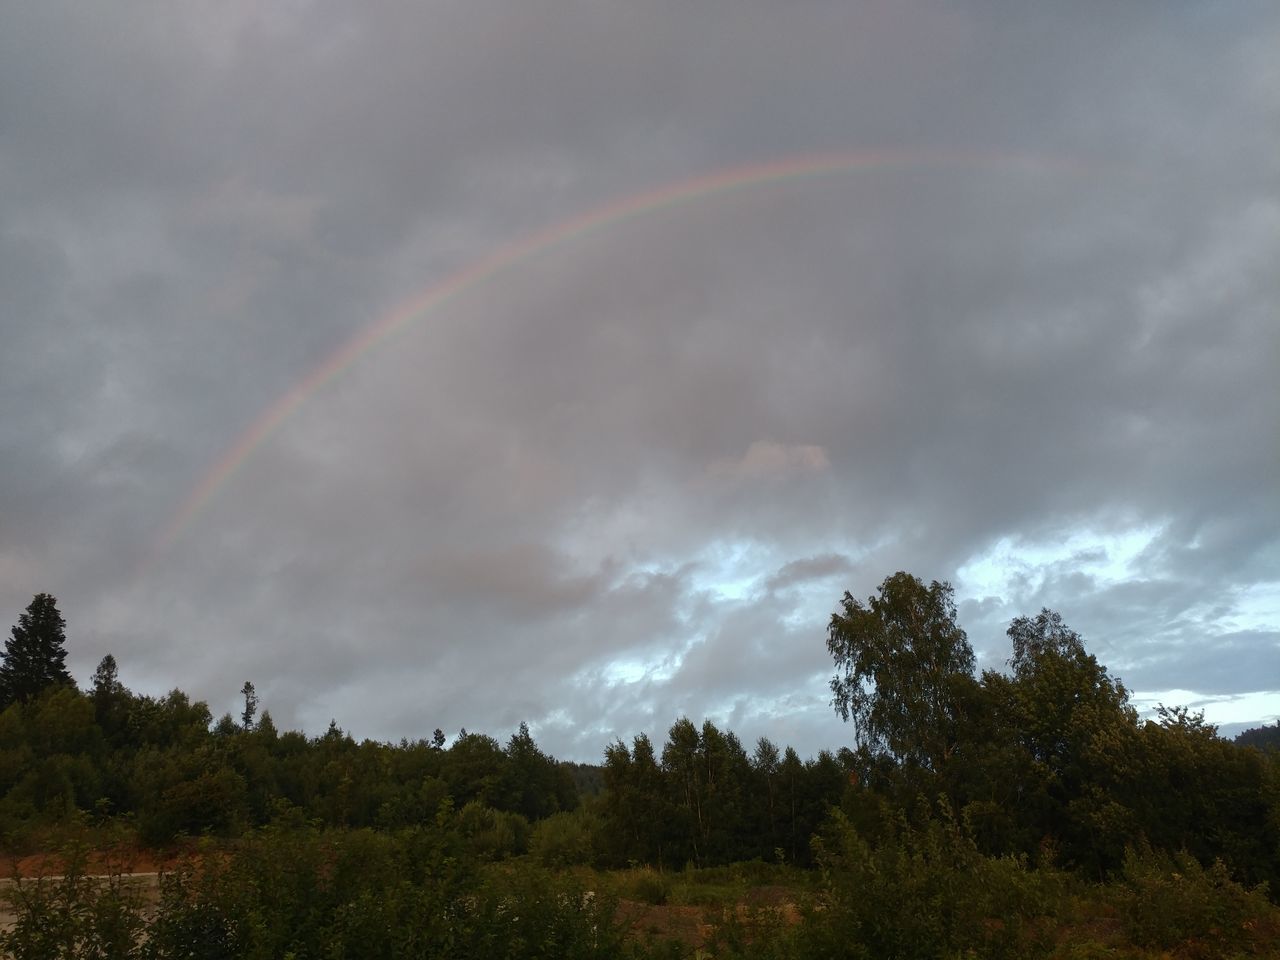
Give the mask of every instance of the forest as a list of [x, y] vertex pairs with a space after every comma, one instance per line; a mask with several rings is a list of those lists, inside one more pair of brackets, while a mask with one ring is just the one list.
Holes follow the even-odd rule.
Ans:
[[[52, 595], [38, 594], [13, 628], [0, 665], [0, 834], [14, 874], [4, 891], [12, 914], [0, 944], [13, 957], [858, 957], [862, 958], [1276, 956], [1280, 951], [1280, 723], [1225, 740], [1201, 715], [1173, 705], [1141, 719], [1128, 692], [1057, 613], [1047, 610], [1011, 622], [1007, 670], [978, 672], [948, 585], [899, 572], [864, 601], [845, 594], [828, 625], [832, 704], [851, 745], [809, 758], [764, 737], [750, 745], [710, 721], [680, 717], [652, 738], [643, 731], [605, 746], [599, 766], [561, 762], [541, 750], [525, 724], [503, 741], [478, 733], [359, 743], [334, 722], [319, 736], [278, 729], [247, 681], [242, 715], [218, 717], [177, 689], [159, 698], [127, 690], [112, 656], [104, 657], [85, 690], [67, 673], [65, 624]], [[153, 889], [129, 883], [127, 864], [141, 850], [163, 863]], [[44, 851], [58, 867], [19, 876], [18, 864]], [[687, 931], [670, 919], [697, 916]]]

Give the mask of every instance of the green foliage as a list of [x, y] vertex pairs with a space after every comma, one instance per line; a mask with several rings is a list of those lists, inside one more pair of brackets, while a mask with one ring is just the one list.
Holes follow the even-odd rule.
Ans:
[[671, 895], [671, 883], [667, 876], [651, 867], [639, 867], [627, 872], [618, 886], [619, 895], [627, 899], [655, 906], [666, 905]]
[[109, 654], [102, 658], [91, 680], [90, 696], [93, 707], [95, 721], [111, 748], [120, 749], [126, 745], [131, 702], [133, 697], [118, 678], [118, 668], [114, 657]]
[[873, 845], [862, 838], [839, 811], [834, 812], [816, 842], [823, 877], [823, 915], [808, 918], [802, 936], [805, 954], [915, 960], [973, 955], [988, 958], [1023, 958], [1043, 953], [1045, 947], [1038, 931], [1060, 897], [1060, 878], [1051, 872], [1028, 870], [1021, 859], [984, 857], [943, 804], [938, 815], [916, 828], [900, 820], [895, 837]]
[[140, 956], [141, 935], [145, 925], [141, 887], [137, 882], [115, 871], [100, 879], [85, 875], [87, 848], [81, 843], [64, 848], [62, 875], [54, 877], [15, 878], [4, 894], [16, 918], [11, 929], [0, 933], [0, 951], [16, 960], [131, 960]]
[[664, 867], [691, 862], [700, 867], [766, 857], [801, 864], [809, 862], [808, 838], [845, 787], [850, 772], [833, 756], [825, 752], [806, 764], [789, 748], [781, 761], [768, 741], [750, 758], [736, 736], [705, 720], [700, 728], [684, 717], [672, 725], [658, 761], [647, 735], [636, 736], [631, 751], [620, 740], [607, 748], [603, 773], [604, 789], [598, 808], [605, 825], [599, 851], [603, 861], [616, 865], [634, 862]]
[[877, 596], [869, 597], [865, 605], [846, 592], [829, 625], [827, 645], [838, 669], [830, 684], [837, 714], [854, 723], [856, 738], [873, 754], [886, 754], [901, 761], [937, 771], [951, 755], [956, 744], [958, 680], [971, 678], [975, 658], [964, 632], [957, 624], [951, 584], [934, 582], [927, 586], [915, 576], [900, 572], [883, 580]]
[[443, 822], [395, 836], [364, 831], [340, 833], [261, 831], [229, 854], [206, 848], [161, 878], [158, 901], [147, 917], [125, 880], [103, 888], [84, 876], [82, 862], [63, 879], [24, 882], [14, 896], [18, 919], [12, 931], [0, 937], [0, 946], [19, 960], [105, 960], [109, 957], [124, 960], [269, 960], [282, 957], [339, 958], [578, 958], [588, 960], [622, 955], [623, 937], [612, 901], [589, 893], [570, 880], [521, 869], [485, 876], [459, 863], [459, 850]]
[[1248, 889], [1236, 882], [1219, 859], [1206, 869], [1192, 856], [1184, 852], [1172, 854], [1156, 852], [1145, 846], [1127, 851], [1123, 869], [1124, 883], [1115, 899], [1126, 931], [1135, 944], [1166, 949], [1182, 946], [1194, 949], [1194, 956], [1209, 958], [1261, 955], [1270, 949], [1260, 941], [1259, 932], [1273, 911], [1263, 886]]
[[1130, 804], [1140, 812], [1145, 837], [1154, 847], [1173, 850], [1183, 847], [1205, 865], [1220, 857], [1238, 877], [1250, 883], [1268, 882], [1274, 890], [1280, 885], [1280, 826], [1274, 788], [1274, 768], [1260, 752], [1235, 746], [1217, 736], [1217, 730], [1200, 715], [1181, 708], [1158, 708], [1157, 721], [1144, 724], [1140, 736], [1143, 761], [1140, 773], [1130, 785]]
[[104, 744], [100, 729], [95, 724], [91, 702], [72, 687], [53, 685], [26, 703], [14, 703], [0, 715], [0, 789], [5, 790], [0, 805], [0, 817], [10, 829], [24, 822], [29, 825], [66, 821], [78, 811], [90, 809], [101, 793]]
[[41, 593], [36, 595], [11, 630], [11, 637], [7, 640], [0, 668], [0, 710], [14, 703], [28, 703], [50, 686], [72, 686], [73, 681], [65, 666], [65, 621], [58, 610], [56, 599], [50, 594]]
[[526, 724], [521, 723], [517, 732], [510, 739], [504, 753], [504, 761], [492, 794], [494, 804], [502, 809], [519, 814], [532, 821], [545, 817], [562, 810], [570, 810], [578, 806], [578, 796], [571, 774], [539, 749], [530, 734]]
[[759, 888], [786, 889], [797, 894], [807, 893], [813, 877], [813, 872], [755, 860], [740, 862], [724, 866], [695, 869], [687, 867], [682, 871], [666, 874], [670, 902], [678, 904], [730, 908], [739, 906]]
[[246, 680], [240, 692], [244, 699], [244, 706], [241, 716], [241, 728], [247, 731], [252, 729], [259, 702], [259, 698], [252, 682]]
[[156, 798], [145, 806], [139, 824], [144, 840], [153, 845], [169, 843], [179, 834], [195, 835], [210, 834], [227, 836], [238, 832], [243, 827], [246, 807], [246, 787], [243, 777], [223, 765], [166, 786]]
[[463, 806], [457, 817], [457, 826], [462, 835], [467, 838], [475, 855], [483, 860], [500, 860], [525, 853], [528, 849], [531, 831], [528, 821], [521, 815], [493, 809], [474, 800]]
[[474, 800], [490, 806], [496, 798], [504, 769], [504, 755], [498, 742], [491, 737], [478, 734], [467, 734], [459, 737], [446, 752], [441, 775], [449, 787], [451, 796], [459, 806]]
[[1234, 741], [1237, 745], [1253, 747], [1261, 750], [1280, 751], [1280, 719], [1274, 723], [1246, 730], [1236, 736]]
[[230, 960], [254, 956], [248, 949], [248, 927], [240, 921], [250, 908], [244, 896], [247, 891], [233, 884], [228, 867], [211, 858], [198, 866], [189, 862], [162, 877], [160, 883], [160, 898], [155, 917], [146, 930], [144, 957], [149, 960]]
[[652, 743], [642, 732], [634, 738], [631, 751], [620, 740], [606, 748], [603, 775], [604, 790], [600, 807], [605, 821], [603, 854], [607, 862], [619, 866], [632, 861], [654, 864], [661, 868], [667, 858], [673, 839], [674, 812], [669, 797], [668, 775], [658, 764]]
[[[85, 877], [84, 843], [71, 847], [65, 877], [25, 881], [9, 891], [16, 915], [13, 929], [0, 936], [0, 949], [17, 958], [122, 958], [128, 960], [315, 958], [577, 958], [691, 956], [726, 958], [843, 957], [883, 960], [956, 960], [960, 958], [1155, 959], [1161, 949], [1186, 960], [1265, 955], [1280, 926], [1264, 895], [1235, 884], [1220, 865], [1202, 870], [1193, 858], [1131, 853], [1123, 880], [1108, 887], [1084, 887], [1053, 868], [1029, 870], [1021, 859], [983, 856], [943, 803], [935, 815], [921, 810], [914, 825], [901, 816], [877, 842], [869, 842], [838, 812], [820, 831], [818, 876], [763, 862], [671, 873], [642, 867], [591, 878], [589, 888], [569, 873], [545, 871], [524, 860], [480, 865], [447, 802], [432, 823], [393, 833], [368, 830], [328, 831], [305, 825], [255, 830], [232, 846], [203, 844], [160, 881], [158, 900], [144, 910], [138, 888], [118, 874], [100, 881]], [[628, 926], [638, 903], [651, 918], [702, 906], [702, 946], [639, 939], [646, 931]], [[785, 890], [786, 901], [755, 899], [753, 892]], [[615, 897], [632, 902], [621, 911]]]
[[1015, 618], [1008, 631], [1013, 650], [1011, 683], [990, 674], [983, 676], [1001, 715], [995, 735], [1022, 753], [1022, 783], [1032, 788], [1031, 802], [1023, 816], [1032, 836], [1054, 836], [1067, 862], [1096, 876], [1119, 867], [1125, 843], [1142, 829], [1140, 812], [1133, 807], [1129, 785], [1142, 774], [1143, 761], [1136, 714], [1128, 704], [1128, 693], [1084, 647], [1081, 638], [1054, 612], [1045, 609], [1034, 618]]
[[245, 710], [239, 722], [227, 716], [214, 726], [208, 706], [175, 689], [162, 698], [135, 695], [122, 685], [114, 657], [101, 660], [87, 695], [66, 684], [54, 683], [0, 711], [0, 835], [19, 837], [102, 803], [115, 815], [135, 817], [143, 842], [161, 846], [183, 836], [235, 836], [272, 820], [280, 802], [297, 809], [302, 819], [343, 827], [394, 830], [430, 821], [445, 798], [462, 806], [473, 800], [501, 815], [471, 833], [489, 856], [502, 857], [527, 849], [530, 819], [575, 809], [579, 803], [571, 772], [539, 749], [523, 724], [504, 751], [492, 737], [461, 736], [447, 752], [440, 741], [356, 742], [334, 723], [320, 738], [279, 731], [266, 710], [257, 718], [258, 697], [251, 683], [244, 684]]
[[598, 861], [603, 824], [600, 818], [590, 811], [581, 808], [574, 811], [556, 813], [534, 825], [528, 850], [537, 862], [547, 867], [562, 869], [569, 866], [592, 865]]

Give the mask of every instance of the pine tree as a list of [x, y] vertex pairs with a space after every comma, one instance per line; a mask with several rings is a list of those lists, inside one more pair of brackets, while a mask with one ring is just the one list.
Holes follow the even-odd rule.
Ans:
[[241, 691], [245, 704], [242, 714], [242, 726], [245, 731], [251, 730], [259, 701], [254, 685], [246, 679]]
[[73, 680], [65, 666], [65, 622], [58, 610], [56, 600], [52, 595], [42, 593], [36, 595], [11, 631], [11, 638], [6, 640], [3, 661], [0, 665], [0, 710], [16, 702], [29, 702], [47, 687], [54, 685], [73, 685]]

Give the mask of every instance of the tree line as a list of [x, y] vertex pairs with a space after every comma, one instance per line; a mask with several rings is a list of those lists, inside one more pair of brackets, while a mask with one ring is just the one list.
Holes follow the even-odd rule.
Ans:
[[833, 709], [849, 724], [851, 746], [803, 761], [794, 749], [760, 738], [750, 749], [711, 722], [677, 718], [659, 745], [644, 733], [607, 745], [600, 767], [561, 763], [540, 749], [524, 724], [506, 742], [464, 731], [449, 744], [442, 733], [396, 744], [354, 739], [334, 723], [319, 737], [278, 729], [247, 682], [244, 713], [214, 720], [207, 705], [175, 689], [161, 698], [134, 693], [121, 684], [113, 657], [104, 657], [87, 689], [79, 690], [65, 669], [65, 624], [51, 595], [38, 595], [13, 629], [0, 664], [0, 832], [14, 842], [76, 817], [129, 822], [146, 844], [165, 844], [182, 835], [236, 837], [268, 824], [300, 824], [393, 831], [436, 821], [445, 810], [481, 856], [493, 859], [530, 852], [548, 864], [711, 866], [753, 860], [809, 866], [821, 852], [811, 841], [837, 817], [867, 843], [881, 843], [949, 817], [984, 857], [1012, 856], [1097, 879], [1117, 872], [1135, 845], [1188, 854], [1206, 867], [1219, 859], [1238, 880], [1280, 888], [1280, 755], [1227, 741], [1197, 713], [1162, 706], [1153, 719], [1140, 719], [1125, 690], [1058, 615], [1048, 610], [1012, 621], [1008, 670], [976, 673], [973, 652], [957, 620], [950, 586], [898, 572], [863, 602], [846, 593], [828, 627]]

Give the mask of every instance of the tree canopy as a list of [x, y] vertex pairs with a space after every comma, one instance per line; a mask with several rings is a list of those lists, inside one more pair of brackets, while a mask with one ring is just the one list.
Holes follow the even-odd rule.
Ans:
[[865, 605], [846, 592], [829, 625], [827, 645], [838, 671], [830, 682], [833, 706], [845, 721], [853, 720], [858, 744], [872, 755], [883, 755], [935, 770], [953, 753], [959, 714], [960, 682], [971, 681], [975, 658], [964, 631], [957, 624], [951, 584], [935, 581], [927, 586], [918, 578], [901, 571], [886, 578]]

